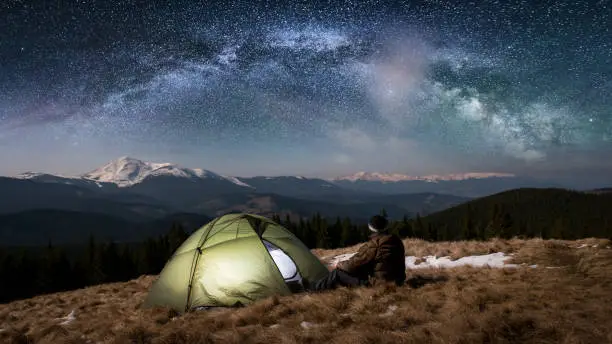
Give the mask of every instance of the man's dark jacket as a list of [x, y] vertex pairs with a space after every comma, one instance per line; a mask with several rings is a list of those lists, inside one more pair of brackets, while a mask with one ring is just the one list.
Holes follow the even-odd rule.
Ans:
[[406, 278], [405, 269], [405, 250], [401, 239], [395, 235], [384, 233], [376, 233], [370, 237], [369, 241], [362, 245], [356, 254], [348, 260], [338, 264], [337, 268], [346, 272], [362, 280], [368, 280], [373, 284], [380, 282], [388, 282], [393, 281], [399, 285], [403, 284]]

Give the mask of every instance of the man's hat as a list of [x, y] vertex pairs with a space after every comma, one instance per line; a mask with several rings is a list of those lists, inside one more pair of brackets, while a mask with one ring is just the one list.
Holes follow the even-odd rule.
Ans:
[[370, 220], [368, 224], [369, 229], [373, 232], [380, 232], [385, 231], [388, 225], [388, 220], [384, 217], [380, 215], [374, 215]]

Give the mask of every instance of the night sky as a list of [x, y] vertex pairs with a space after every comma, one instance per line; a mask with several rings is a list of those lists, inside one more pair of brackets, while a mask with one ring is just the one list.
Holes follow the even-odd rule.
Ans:
[[69, 174], [85, 172], [123, 155], [158, 162], [171, 162], [237, 176], [269, 175], [338, 176], [364, 170], [418, 175], [480, 171], [580, 178], [612, 176], [612, 3], [608, 1], [499, 1], [491, 2], [411, 1], [397, 2], [319, 1], [237, 2], [80, 0], [56, 2], [4, 0], [0, 6], [0, 174], [11, 175], [30, 170]]

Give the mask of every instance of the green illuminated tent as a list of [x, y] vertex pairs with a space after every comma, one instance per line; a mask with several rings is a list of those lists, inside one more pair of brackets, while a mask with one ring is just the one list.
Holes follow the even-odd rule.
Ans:
[[180, 246], [169, 260], [154, 283], [144, 303], [144, 307], [161, 306], [170, 307], [180, 312], [188, 311], [200, 307], [229, 306], [244, 305], [272, 295], [290, 295], [295, 286], [300, 286], [303, 278], [311, 281], [322, 277], [327, 273], [327, 269], [296, 236], [278, 224], [264, 217], [250, 214], [229, 214], [217, 218], [196, 231]]

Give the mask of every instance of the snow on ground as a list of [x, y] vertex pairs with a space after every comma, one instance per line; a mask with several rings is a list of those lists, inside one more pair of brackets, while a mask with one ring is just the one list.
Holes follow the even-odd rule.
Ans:
[[582, 248], [586, 248], [590, 246], [590, 247], [594, 248], [598, 248], [598, 245], [596, 244], [591, 246], [591, 245], [586, 244], [582, 244], [582, 245], [575, 247], [579, 249]]
[[379, 316], [383, 317], [387, 317], [393, 315], [394, 313], [398, 308], [399, 307], [395, 305], [392, 305], [388, 306], [387, 312], [380, 314]]
[[58, 318], [57, 320], [65, 320], [59, 324], [62, 325], [67, 325], [76, 320], [75, 314], [75, 310], [72, 310], [68, 315], [62, 318]]
[[319, 325], [310, 322], [304, 321], [302, 321], [300, 325], [301, 325], [302, 328], [307, 329], [313, 328], [319, 326]]
[[330, 265], [336, 266], [335, 265], [340, 262], [348, 260], [357, 253], [350, 253], [348, 254], [344, 254], [333, 257], [331, 261], [330, 260]]
[[[428, 256], [422, 257], [406, 256], [405, 260], [406, 268], [411, 269], [438, 268], [453, 268], [463, 266], [502, 268], [512, 268], [520, 266], [516, 264], [509, 264], [505, 262], [513, 257], [502, 252], [489, 254], [485, 255], [466, 256], [456, 260], [452, 260], [449, 256], [444, 257]], [[331, 266], [343, 261], [349, 260], [349, 259], [356, 254], [353, 253], [335, 256], [330, 262]], [[530, 268], [536, 268], [538, 265], [531, 265]]]
[[505, 255], [503, 252], [499, 252], [486, 255], [468, 256], [455, 260], [453, 260], [449, 257], [426, 256], [421, 258], [422, 262], [418, 263], [416, 257], [412, 256], [407, 256], [405, 260], [407, 269], [432, 268], [452, 268], [462, 266], [485, 267], [493, 267], [497, 268], [510, 267], [516, 267], [519, 265], [513, 264], [506, 264], [505, 261], [513, 258]]

